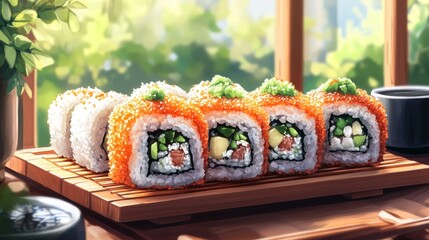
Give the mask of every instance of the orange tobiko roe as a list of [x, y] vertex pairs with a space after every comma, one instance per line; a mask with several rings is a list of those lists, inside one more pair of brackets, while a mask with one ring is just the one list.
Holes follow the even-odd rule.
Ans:
[[189, 101], [190, 104], [198, 106], [202, 111], [205, 114], [215, 111], [222, 111], [226, 113], [236, 112], [243, 113], [247, 115], [253, 119], [261, 126], [262, 136], [264, 140], [264, 147], [263, 154], [264, 158], [261, 175], [265, 174], [268, 169], [268, 144], [267, 144], [269, 125], [269, 119], [264, 110], [258, 105], [254, 99], [250, 98], [250, 96], [246, 96], [243, 98], [231, 98], [231, 99], [223, 97], [219, 98], [213, 96], [209, 94], [208, 89], [210, 82], [205, 81], [194, 87], [190, 92], [191, 97]]
[[379, 126], [380, 132], [380, 151], [377, 163], [371, 164], [369, 165], [377, 165], [383, 160], [383, 156], [386, 151], [386, 141], [388, 137], [388, 125], [386, 113], [383, 104], [375, 98], [367, 94], [366, 90], [357, 89], [357, 94], [344, 94], [337, 92], [327, 92], [319, 90], [314, 90], [308, 93], [311, 99], [318, 103], [322, 107], [326, 104], [330, 104], [334, 103], [343, 102], [349, 104], [358, 104], [367, 107], [370, 112], [376, 116], [376, 120]]
[[[314, 173], [318, 169], [321, 164], [323, 160], [324, 152], [324, 144], [326, 137], [325, 125], [324, 120], [323, 113], [320, 107], [312, 102], [309, 97], [299, 92], [294, 97], [285, 96], [273, 95], [266, 93], [261, 93], [258, 89], [257, 91], [252, 92], [250, 96], [256, 100], [262, 107], [272, 107], [281, 105], [284, 106], [291, 106], [302, 110], [310, 118], [314, 118], [315, 122], [315, 126], [317, 137], [317, 161], [316, 165], [314, 169], [305, 171], [304, 173], [309, 174]], [[290, 174], [294, 174], [296, 172], [290, 172]]]
[[[128, 163], [132, 152], [131, 131], [137, 120], [144, 115], [169, 115], [175, 117], [182, 117], [191, 122], [198, 133], [201, 140], [203, 149], [202, 153], [204, 161], [204, 170], [207, 166], [207, 147], [206, 143], [208, 138], [208, 126], [201, 111], [196, 107], [188, 104], [184, 99], [169, 94], [161, 101], [149, 101], [144, 99], [144, 96], [137, 96], [126, 102], [115, 107], [109, 118], [108, 148], [109, 154], [109, 164], [110, 168], [109, 175], [115, 183], [125, 184], [134, 187], [136, 186], [131, 180], [130, 175], [130, 171]], [[203, 178], [193, 183], [196, 184], [202, 184], [204, 180]]]

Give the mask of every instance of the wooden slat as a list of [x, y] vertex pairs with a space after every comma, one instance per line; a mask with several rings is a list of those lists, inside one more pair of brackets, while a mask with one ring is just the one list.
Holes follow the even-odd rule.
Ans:
[[384, 58], [384, 85], [387, 86], [406, 85], [408, 82], [408, 42], [407, 19], [407, 0], [384, 0], [385, 37]]
[[[172, 190], [134, 189], [130, 187], [112, 182], [106, 173], [94, 173], [76, 164], [72, 160], [59, 157], [44, 157], [53, 154], [48, 150], [27, 150], [18, 152], [15, 158], [11, 160], [9, 166], [15, 171], [24, 175], [46, 187], [55, 191], [74, 202], [116, 221], [122, 222], [157, 219], [190, 214], [201, 212], [287, 201], [342, 194], [351, 194], [351, 196], [366, 196], [382, 193], [383, 189], [404, 186], [429, 183], [429, 166], [413, 161], [413, 157], [407, 155], [401, 156], [389, 153], [384, 155], [386, 160], [376, 167], [347, 168], [333, 167], [320, 169], [316, 174], [300, 176], [290, 176], [268, 175], [258, 180], [239, 182], [209, 182], [201, 186], [193, 186], [188, 188]], [[419, 159], [425, 159], [429, 156], [420, 156]]]
[[303, 0], [276, 0], [276, 15], [275, 48], [275, 76], [280, 79], [287, 81], [292, 81], [298, 90], [302, 91], [303, 87]]
[[30, 87], [32, 91], [32, 99], [25, 93], [21, 96], [20, 109], [21, 116], [20, 116], [22, 124], [21, 127], [21, 134], [22, 141], [19, 141], [22, 143], [21, 148], [33, 148], [37, 147], [37, 73], [35, 69], [29, 76], [24, 78], [27, 83]]

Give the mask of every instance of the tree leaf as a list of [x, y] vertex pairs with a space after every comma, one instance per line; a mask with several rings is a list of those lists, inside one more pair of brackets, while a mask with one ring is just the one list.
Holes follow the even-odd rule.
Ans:
[[1, 4], [1, 13], [4, 20], [9, 21], [10, 21], [12, 13], [12, 11], [8, 3], [6, 2], [8, 1], [2, 1]]
[[13, 8], [14, 7], [18, 6], [18, 0], [9, 0], [10, 6], [11, 4]]
[[56, 15], [59, 20], [64, 22], [68, 22], [69, 16], [69, 9], [65, 8], [60, 8], [55, 11]]
[[36, 20], [38, 15], [36, 11], [34, 10], [28, 9], [24, 9], [24, 10], [17, 14], [17, 15], [12, 23], [13, 26], [18, 28], [26, 25], [35, 21]]
[[57, 20], [57, 16], [54, 9], [49, 9], [51, 10], [47, 10], [39, 12], [39, 18], [44, 22], [48, 24], [53, 22], [53, 21]]
[[15, 73], [8, 81], [8, 84], [6, 90], [7, 94], [11, 93], [16, 86], [17, 86], [18, 82], [16, 75]]
[[25, 82], [24, 85], [24, 89], [30, 99], [32, 98], [32, 91], [29, 85]]
[[73, 11], [69, 11], [69, 14], [68, 25], [71, 31], [75, 33], [79, 31], [80, 30], [80, 26], [78, 17], [77, 16]]
[[32, 44], [32, 41], [26, 37], [22, 35], [17, 34], [14, 38], [14, 43], [15, 47], [19, 49], [20, 50], [26, 50], [30, 48]]
[[15, 66], [16, 56], [17, 54], [15, 48], [10, 46], [6, 46], [8, 45], [4, 46], [5, 56], [6, 61], [11, 69], [12, 67], [13, 69], [14, 64]]
[[15, 65], [15, 67], [18, 72], [22, 74], [26, 74], [25, 62], [24, 61], [20, 53], [19, 55], [18, 53]]
[[36, 68], [41, 69], [54, 63], [53, 59], [51, 57], [38, 54], [34, 54], [35, 60], [34, 58]]
[[76, 2], [72, 2], [68, 7], [74, 9], [85, 9], [88, 7], [82, 3], [78, 1], [74, 1]]
[[11, 42], [4, 32], [1, 30], [0, 31], [0, 41], [8, 45], [12, 43]]
[[5, 62], [5, 56], [3, 48], [3, 46], [0, 46], [0, 67], [2, 67]]
[[16, 7], [18, 4], [18, 0], [8, 0], [11, 5], [11, 6]]
[[26, 65], [28, 64], [29, 65], [33, 67], [36, 67], [36, 61], [34, 55], [33, 55], [30, 53], [24, 52], [20, 52], [21, 55]]
[[13, 38], [12, 34], [11, 34], [9, 29], [7, 28], [9, 27], [5, 27], [1, 28], [1, 30], [12, 43]]
[[63, 6], [64, 6], [64, 5], [67, 0], [54, 0], [54, 6], [58, 7]]

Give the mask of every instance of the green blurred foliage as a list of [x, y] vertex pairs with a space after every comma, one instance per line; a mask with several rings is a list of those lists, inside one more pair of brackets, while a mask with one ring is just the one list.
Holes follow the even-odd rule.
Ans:
[[[40, 147], [49, 145], [49, 135], [46, 122], [48, 106], [59, 93], [81, 86], [96, 86], [106, 91], [113, 90], [128, 94], [143, 82], [162, 80], [178, 85], [186, 90], [202, 80], [209, 79], [216, 74], [224, 75], [241, 84], [248, 90], [252, 90], [261, 84], [263, 79], [273, 76], [274, 66], [274, 13], [254, 19], [248, 9], [249, 0], [218, 0], [157, 1], [153, 0], [137, 1], [106, 0], [88, 1], [84, 2], [89, 9], [77, 11], [78, 17], [82, 23], [80, 33], [76, 35], [64, 30], [55, 31], [66, 27], [54, 22], [48, 26], [38, 26], [35, 35], [43, 47], [48, 50], [55, 60], [55, 64], [38, 73], [38, 133]], [[332, 36], [332, 31], [337, 33], [334, 48], [326, 53], [325, 58], [304, 62], [304, 92], [314, 89], [329, 78], [340, 77], [348, 77], [355, 81], [358, 87], [368, 91], [383, 84], [383, 67], [384, 27], [382, 9], [375, 7], [382, 0], [361, 0], [367, 10], [364, 15], [357, 10], [353, 12], [360, 20], [360, 27], [347, 22], [345, 33], [332, 27], [318, 33], [311, 33], [308, 29], [314, 27], [318, 20], [313, 18], [304, 18], [305, 33], [310, 32], [317, 41], [325, 41]], [[409, 0], [409, 22], [410, 52], [409, 79], [411, 84], [428, 84], [429, 68], [429, 0]]]
[[[343, 77], [347, 77], [353, 80], [358, 87], [368, 91], [383, 84], [383, 58], [384, 36], [383, 13], [382, 9], [376, 7], [380, 0], [361, 0], [366, 10], [366, 14], [361, 13], [358, 9], [354, 9], [354, 15], [359, 19], [360, 25], [356, 27], [352, 21], [346, 23], [346, 27], [344, 33], [338, 28], [336, 32], [336, 46], [330, 51], [326, 53], [326, 57], [320, 60], [312, 60], [304, 62], [304, 90], [305, 92], [316, 88], [325, 81], [330, 78]], [[319, 41], [326, 41], [326, 37]], [[316, 36], [313, 38], [320, 38], [320, 36]], [[312, 22], [310, 18], [307, 22]]]
[[163, 80], [178, 85], [186, 90], [203, 80], [210, 79], [216, 74], [224, 75], [243, 85], [247, 90], [252, 90], [261, 84], [264, 78], [273, 76], [274, 64], [274, 12], [265, 16], [254, 18], [248, 10], [250, 4], [248, 0], [218, 0], [156, 1], [152, 0], [138, 1], [101, 0], [84, 2], [89, 9], [78, 11], [78, 17], [82, 23], [79, 35], [60, 30], [65, 27], [56, 22], [48, 26], [40, 25], [35, 32], [35, 36], [44, 48], [48, 50], [55, 60], [55, 64], [38, 73], [38, 140], [39, 146], [49, 145], [49, 135], [46, 120], [49, 105], [59, 93], [82, 86], [96, 86], [106, 91], [113, 90], [130, 95], [133, 88], [137, 88], [144, 82]]

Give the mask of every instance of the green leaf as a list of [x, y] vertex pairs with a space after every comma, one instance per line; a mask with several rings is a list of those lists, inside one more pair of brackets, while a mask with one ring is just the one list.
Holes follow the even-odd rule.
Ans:
[[17, 54], [15, 48], [14, 48], [10, 46], [4, 46], [5, 56], [5, 58], [10, 68], [14, 68], [13, 67], [15, 64]]
[[41, 69], [54, 63], [53, 59], [51, 57], [43, 55], [37, 54], [36, 53], [34, 54], [35, 58], [35, 64], [37, 69]]
[[1, 6], [1, 13], [4, 20], [9, 21], [10, 21], [12, 13], [12, 11], [9, 5], [6, 1], [2, 1]]
[[78, 1], [74, 1], [76, 2], [72, 2], [68, 7], [74, 9], [85, 9], [88, 7], [82, 3]]
[[66, 8], [60, 8], [55, 11], [56, 15], [59, 20], [64, 22], [68, 22], [69, 16], [69, 14], [70, 10]]
[[78, 17], [77, 16], [73, 11], [69, 11], [69, 14], [68, 25], [71, 31], [75, 33], [79, 31], [80, 30], [80, 26]]
[[24, 83], [24, 89], [27, 94], [29, 98], [32, 98], [32, 91], [30, 87], [27, 83]]
[[35, 6], [36, 9], [41, 10], [42, 10], [49, 5], [51, 5], [51, 1], [53, 0], [38, 0], [40, 1], [36, 1]]
[[39, 12], [39, 18], [44, 22], [48, 24], [53, 22], [53, 21], [57, 20], [57, 15], [55, 13], [55, 9], [51, 9], [47, 10]]
[[2, 30], [0, 30], [0, 41], [8, 45], [12, 43], [11, 42], [10, 40]]
[[67, 0], [54, 0], [54, 6], [58, 7], [63, 6], [64, 6], [64, 5]]
[[30, 53], [24, 52], [20, 52], [20, 54], [26, 65], [28, 64], [29, 65], [33, 67], [36, 67], [36, 61], [34, 55], [33, 55]]
[[8, 0], [10, 4], [14, 7], [16, 7], [18, 4], [18, 0]]
[[18, 35], [17, 33], [14, 38], [14, 43], [15, 47], [19, 49], [20, 50], [26, 50], [30, 48], [32, 44], [32, 41], [26, 37], [22, 35]]
[[5, 62], [5, 56], [3, 48], [3, 46], [0, 46], [0, 67], [2, 67]]
[[18, 28], [26, 25], [33, 22], [37, 19], [38, 15], [36, 11], [30, 9], [26, 9], [17, 14], [17, 15], [12, 23], [13, 26]]
[[26, 74], [26, 70], [25, 63], [20, 53], [19, 55], [18, 53], [15, 65], [16, 70], [20, 73], [22, 74]]
[[18, 85], [18, 81], [16, 75], [13, 75], [8, 81], [7, 89], [6, 90], [7, 94], [8, 94], [13, 91], [14, 88]]

